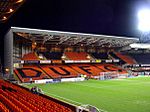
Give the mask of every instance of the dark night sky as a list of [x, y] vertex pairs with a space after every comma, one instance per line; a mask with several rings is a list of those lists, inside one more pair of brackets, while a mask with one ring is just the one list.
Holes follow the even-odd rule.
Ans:
[[[137, 11], [143, 6], [150, 6], [150, 2], [147, 2], [150, 0], [42, 0], [27, 0], [27, 1], [6, 23], [0, 24], [1, 37], [0, 38], [3, 39], [3, 36], [10, 26], [22, 27], [33, 28], [50, 30], [69, 31], [73, 32], [92, 33], [99, 34], [114, 35], [129, 36], [133, 36], [137, 37], [139, 36], [139, 32], [137, 30]], [[3, 50], [1, 48], [1, 55], [3, 54]], [[3, 46], [3, 41], [1, 41], [1, 46]]]
[[41, 2], [41, 0], [27, 0], [27, 1], [11, 18], [6, 24], [9, 24], [9, 26], [15, 26], [22, 27], [35, 28], [53, 30], [69, 31], [78, 32], [84, 32], [102, 34], [114, 35], [133, 36], [137, 36], [137, 12], [139, 7], [143, 5], [147, 5], [148, 4], [148, 0], [42, 0], [45, 2]]

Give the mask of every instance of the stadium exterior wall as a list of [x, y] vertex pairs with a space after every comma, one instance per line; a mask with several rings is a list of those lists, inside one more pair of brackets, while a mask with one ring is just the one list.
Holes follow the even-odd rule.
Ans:
[[9, 73], [7, 73], [13, 76], [13, 34], [12, 30], [8, 30], [10, 31], [5, 35], [4, 40], [4, 68], [9, 70]]

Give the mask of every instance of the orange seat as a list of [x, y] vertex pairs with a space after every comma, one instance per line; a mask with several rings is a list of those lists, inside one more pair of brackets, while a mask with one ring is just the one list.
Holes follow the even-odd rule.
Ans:
[[66, 57], [71, 60], [90, 60], [86, 57], [89, 55], [85, 52], [65, 52]]
[[[49, 112], [67, 112], [73, 112], [70, 108], [66, 107], [63, 105], [49, 99], [47, 99], [43, 97], [32, 93], [16, 85], [11, 84], [11, 83], [0, 80], [0, 86], [4, 86], [0, 88], [0, 101], [1, 101], [0, 105], [0, 109], [3, 110], [7, 110], [6, 112], [12, 111], [17, 112]], [[10, 90], [11, 88], [11, 92]]]

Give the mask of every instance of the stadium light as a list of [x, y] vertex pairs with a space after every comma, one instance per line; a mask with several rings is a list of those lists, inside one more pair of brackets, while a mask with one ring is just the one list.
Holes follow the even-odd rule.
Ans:
[[9, 12], [13, 12], [14, 10], [10, 8], [9, 11]]
[[132, 43], [134, 44], [130, 44], [131, 49], [132, 48], [139, 49], [150, 49], [150, 44], [142, 43]]
[[19, 3], [23, 2], [23, 0], [19, 0], [15, 3]]
[[8, 18], [5, 16], [4, 15], [2, 20], [6, 20]]
[[150, 32], [150, 9], [143, 9], [139, 11], [138, 14], [139, 24], [138, 25], [138, 29], [143, 32]]

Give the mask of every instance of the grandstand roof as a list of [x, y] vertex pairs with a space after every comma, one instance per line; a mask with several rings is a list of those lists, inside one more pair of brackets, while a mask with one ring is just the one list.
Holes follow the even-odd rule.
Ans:
[[139, 41], [139, 39], [134, 37], [126, 37], [118, 36], [100, 35], [96, 34], [80, 33], [69, 32], [57, 31], [48, 30], [34, 29], [27, 28], [11, 27], [12, 32], [20, 36], [30, 40], [33, 41], [37, 42], [39, 44], [59, 45], [63, 45], [78, 46], [93, 46], [110, 47], [120, 47], [127, 46], [133, 43], [135, 43]]

